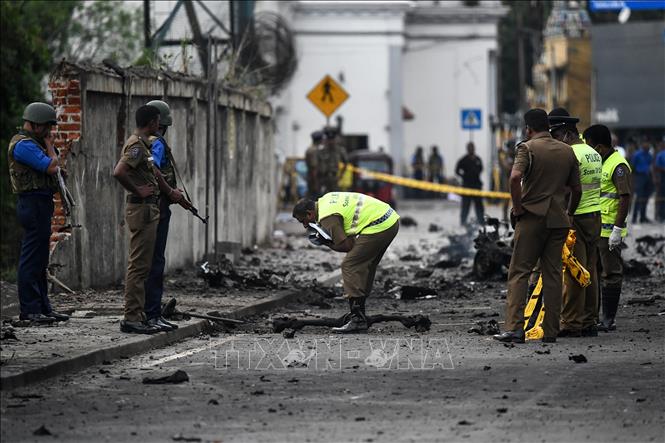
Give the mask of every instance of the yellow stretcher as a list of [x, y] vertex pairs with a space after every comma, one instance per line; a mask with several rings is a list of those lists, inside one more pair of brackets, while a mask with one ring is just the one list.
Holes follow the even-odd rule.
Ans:
[[[545, 308], [542, 293], [542, 274], [541, 274], [526, 305], [524, 315], [524, 327], [526, 340], [532, 340], [541, 339], [544, 335], [542, 324], [545, 312]], [[589, 273], [572, 254], [572, 251], [576, 241], [575, 231], [571, 229], [562, 250], [563, 268], [564, 275], [566, 270], [580, 286], [584, 288], [590, 285], [591, 281]]]

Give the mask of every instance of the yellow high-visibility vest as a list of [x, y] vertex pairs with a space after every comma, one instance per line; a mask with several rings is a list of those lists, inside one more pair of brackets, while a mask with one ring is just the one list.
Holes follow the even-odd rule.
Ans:
[[601, 182], [602, 158], [596, 150], [584, 143], [581, 143], [572, 145], [573, 152], [577, 158], [579, 165], [581, 186], [582, 188], [582, 196], [574, 215], [585, 214], [600, 211], [600, 194]]
[[382, 232], [392, 227], [399, 218], [397, 212], [386, 203], [370, 196], [359, 193], [349, 192], [330, 192], [318, 199], [318, 221], [328, 216], [336, 214], [340, 215], [343, 219], [344, 230], [346, 235], [371, 234]]
[[[615, 151], [603, 162], [602, 168], [600, 196], [601, 218], [602, 227], [601, 232], [601, 237], [605, 237], [609, 238], [617, 215], [619, 204], [619, 196], [618, 191], [612, 180], [612, 177], [617, 166], [624, 163], [630, 172], [631, 169], [627, 161], [623, 158], [619, 152]], [[622, 237], [627, 236], [627, 227], [622, 229]]]

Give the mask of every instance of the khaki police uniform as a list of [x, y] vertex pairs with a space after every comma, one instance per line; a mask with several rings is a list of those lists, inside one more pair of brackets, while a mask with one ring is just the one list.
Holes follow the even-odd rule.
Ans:
[[348, 192], [327, 193], [317, 201], [317, 220], [324, 229], [331, 233], [333, 244], [338, 245], [350, 236], [356, 237], [353, 248], [346, 255], [341, 265], [344, 290], [344, 296], [348, 298], [362, 298], [370, 295], [378, 265], [389, 246], [399, 231], [399, 214], [386, 203], [364, 194]]
[[150, 142], [133, 133], [123, 147], [120, 161], [126, 164], [130, 167], [128, 174], [129, 179], [136, 185], [153, 185], [154, 194], [144, 199], [128, 191], [126, 198], [125, 218], [130, 237], [129, 242], [129, 254], [124, 296], [125, 300], [124, 315], [125, 320], [134, 322], [145, 320], [144, 308], [145, 304], [145, 289], [144, 285], [151, 267], [160, 212], [158, 204], [159, 190], [150, 149]]
[[583, 267], [590, 272], [591, 284], [583, 289], [568, 272], [564, 272], [564, 290], [560, 326], [561, 330], [578, 331], [596, 325], [595, 317], [598, 307], [598, 295], [597, 250], [601, 227], [600, 206], [600, 195], [602, 160], [600, 155], [591, 147], [582, 142], [571, 146], [578, 161], [582, 190], [582, 197], [573, 218], [573, 228], [576, 232], [576, 241], [572, 253]]
[[554, 338], [558, 335], [562, 292], [562, 250], [570, 225], [570, 221], [566, 211], [566, 186], [571, 187], [579, 186], [580, 180], [578, 162], [569, 146], [552, 138], [548, 132], [539, 132], [528, 141], [518, 145], [514, 167], [525, 176], [522, 183], [522, 204], [525, 212], [520, 218], [515, 228], [514, 245], [508, 276], [508, 289], [505, 328], [509, 331], [520, 331], [524, 325], [524, 310], [526, 302], [529, 276], [536, 263], [540, 259], [542, 270], [545, 317], [543, 322], [544, 336]]

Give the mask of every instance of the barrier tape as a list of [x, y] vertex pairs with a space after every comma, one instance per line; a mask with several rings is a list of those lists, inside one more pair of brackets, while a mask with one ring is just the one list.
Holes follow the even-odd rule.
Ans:
[[451, 193], [463, 196], [470, 196], [494, 198], [506, 199], [510, 199], [510, 195], [508, 192], [488, 191], [436, 183], [420, 180], [396, 176], [389, 174], [377, 172], [355, 166], [351, 164], [347, 164], [347, 170], [381, 181], [390, 183], [401, 186], [429, 191], [444, 193]]

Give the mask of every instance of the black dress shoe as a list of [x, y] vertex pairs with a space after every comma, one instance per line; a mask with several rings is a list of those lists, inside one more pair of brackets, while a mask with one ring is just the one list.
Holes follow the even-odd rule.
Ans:
[[557, 336], [560, 337], [581, 337], [582, 335], [581, 330], [561, 329], [563, 330], [560, 330]]
[[598, 335], [598, 330], [597, 326], [593, 325], [582, 329], [581, 334], [582, 337], [597, 337]]
[[493, 336], [493, 340], [494, 339], [501, 342], [514, 343], [525, 343], [525, 336], [523, 330], [517, 331], [507, 331], [503, 333], [499, 334]]
[[129, 333], [144, 334], [152, 334], [156, 333], [161, 332], [161, 329], [157, 327], [149, 325], [145, 322], [135, 321], [137, 322], [122, 320], [120, 323], [120, 328], [121, 332]]
[[175, 329], [165, 323], [161, 323], [158, 318], [153, 318], [146, 321], [147, 325], [158, 328], [160, 331], [167, 332], [174, 330]]
[[20, 314], [19, 319], [22, 320], [26, 320], [30, 321], [33, 325], [42, 325], [51, 324], [56, 321], [54, 318], [46, 316], [42, 314]]
[[174, 323], [168, 321], [162, 317], [160, 316], [158, 319], [159, 323], [164, 324], [172, 328], [173, 330], [178, 329], [178, 325]]
[[69, 316], [68, 315], [59, 313], [55, 311], [52, 311], [43, 315], [53, 318], [57, 322], [63, 321], [67, 321], [69, 320]]
[[556, 343], [556, 337], [550, 337], [544, 336], [541, 341], [544, 343]]

